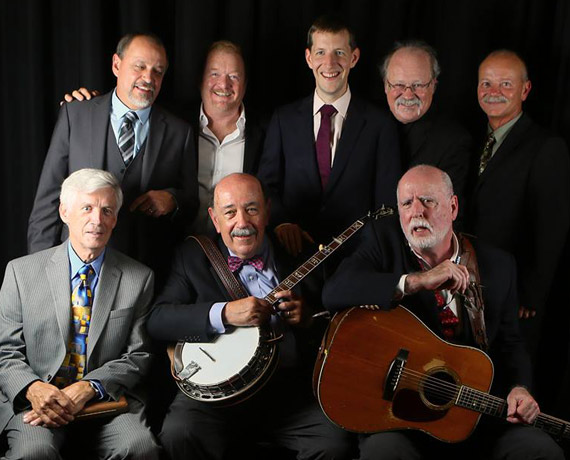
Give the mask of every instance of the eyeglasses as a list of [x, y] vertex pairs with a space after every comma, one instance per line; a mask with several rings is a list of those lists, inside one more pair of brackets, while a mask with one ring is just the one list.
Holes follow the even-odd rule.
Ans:
[[404, 93], [408, 88], [415, 94], [420, 94], [425, 93], [427, 89], [431, 84], [433, 82], [433, 78], [426, 83], [421, 83], [417, 82], [407, 85], [401, 83], [393, 84], [386, 79], [386, 83], [391, 91], [395, 91], [399, 93]]

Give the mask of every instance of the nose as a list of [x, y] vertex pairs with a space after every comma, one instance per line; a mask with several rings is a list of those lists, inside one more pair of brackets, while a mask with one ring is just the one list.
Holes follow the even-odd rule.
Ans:
[[97, 225], [101, 223], [103, 215], [103, 210], [100, 208], [98, 208], [94, 207], [90, 215], [90, 219], [92, 223], [97, 224]]
[[412, 202], [411, 207], [410, 209], [413, 216], [423, 216], [425, 208], [421, 201], [419, 199], [415, 198], [414, 198]]
[[236, 226], [239, 228], [243, 228], [248, 226], [249, 221], [249, 217], [246, 211], [244, 210], [238, 210], [236, 217]]

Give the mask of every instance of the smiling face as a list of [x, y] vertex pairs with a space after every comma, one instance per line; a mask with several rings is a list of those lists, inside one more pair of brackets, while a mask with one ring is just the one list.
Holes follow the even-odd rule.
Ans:
[[457, 197], [451, 193], [450, 187], [445, 184], [441, 171], [434, 167], [421, 166], [411, 169], [402, 177], [398, 185], [398, 208], [401, 226], [406, 238], [413, 249], [421, 255], [428, 254], [442, 260], [452, 247], [453, 222], [457, 216], [458, 208]]
[[504, 52], [490, 55], [481, 64], [479, 68], [478, 98], [480, 106], [488, 117], [490, 126], [494, 130], [507, 123], [521, 113], [523, 101], [527, 98], [531, 88], [531, 83], [526, 76], [526, 70], [522, 61], [513, 53]]
[[110, 187], [105, 187], [90, 193], [78, 192], [60, 205], [59, 211], [62, 221], [68, 226], [71, 245], [79, 257], [84, 261], [91, 261], [100, 255], [107, 243], [117, 222], [117, 215], [118, 209], [115, 191]]
[[265, 232], [269, 217], [269, 206], [266, 202], [259, 181], [252, 176], [245, 174], [231, 174], [220, 181], [217, 185], [214, 192], [214, 207], [208, 210], [216, 230], [221, 236], [226, 246], [241, 259], [246, 259], [258, 254], [262, 246]]
[[[396, 51], [391, 58], [388, 65], [384, 84], [389, 108], [396, 119], [405, 124], [418, 120], [427, 112], [431, 105], [437, 81], [433, 78], [430, 57], [424, 50], [409, 48], [403, 48]], [[412, 91], [414, 85], [418, 88]], [[403, 85], [404, 89], [398, 89]]]
[[165, 50], [149, 38], [142, 36], [136, 36], [125, 50], [122, 58], [115, 54], [113, 56], [112, 70], [117, 79], [117, 96], [126, 106], [133, 110], [143, 109], [152, 105], [160, 91], [162, 82], [167, 66], [167, 60]]
[[205, 65], [201, 88], [201, 95], [205, 113], [212, 116], [217, 112], [226, 113], [239, 111], [246, 89], [246, 79], [244, 62], [240, 56], [233, 52], [221, 49], [211, 51]]
[[349, 33], [346, 29], [336, 33], [320, 31], [315, 31], [312, 35], [312, 45], [310, 49], [306, 49], [305, 54], [307, 64], [312, 69], [315, 79], [317, 92], [319, 96], [324, 102], [331, 103], [335, 101], [345, 93], [348, 87], [348, 77], [350, 70], [357, 64], [360, 54], [360, 50], [356, 48], [352, 50], [349, 44]]

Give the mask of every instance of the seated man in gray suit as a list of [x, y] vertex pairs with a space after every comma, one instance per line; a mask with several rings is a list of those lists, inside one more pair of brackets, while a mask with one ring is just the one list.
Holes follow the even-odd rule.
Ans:
[[119, 180], [124, 196], [125, 206], [121, 211], [117, 227], [109, 245], [148, 265], [155, 271], [158, 285], [169, 268], [174, 245], [185, 236], [185, 225], [191, 223], [198, 206], [198, 193], [194, 139], [190, 126], [154, 104], [168, 66], [166, 50], [158, 37], [148, 34], [128, 34], [119, 41], [112, 63], [112, 71], [118, 80], [114, 90], [89, 102], [62, 105], [42, 171], [28, 227], [28, 248], [30, 253], [51, 247], [65, 239], [66, 235], [57, 214], [59, 188], [64, 179], [72, 172], [86, 167], [110, 170]]
[[[110, 172], [83, 168], [64, 180], [61, 190], [59, 214], [69, 231], [69, 239], [59, 246], [11, 261], [6, 268], [4, 281], [0, 293], [0, 432], [6, 436], [9, 448], [5, 459], [60, 459], [59, 451], [66, 438], [75, 437], [73, 445], [85, 452], [95, 451], [102, 458], [158, 458], [158, 447], [144, 421], [143, 400], [137, 386], [149, 363], [148, 343], [144, 325], [153, 290], [153, 273], [147, 267], [106, 246], [117, 221], [117, 217], [123, 198], [119, 183]], [[90, 402], [116, 400], [124, 394], [128, 402], [127, 412], [83, 424], [73, 423], [78, 413]]]

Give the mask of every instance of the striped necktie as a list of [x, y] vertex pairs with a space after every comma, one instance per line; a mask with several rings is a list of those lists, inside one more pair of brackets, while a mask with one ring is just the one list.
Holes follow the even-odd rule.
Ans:
[[123, 122], [119, 131], [118, 146], [123, 158], [125, 165], [128, 166], [134, 157], [135, 149], [135, 136], [134, 127], [135, 123], [138, 118], [137, 113], [130, 111], [123, 116]]

